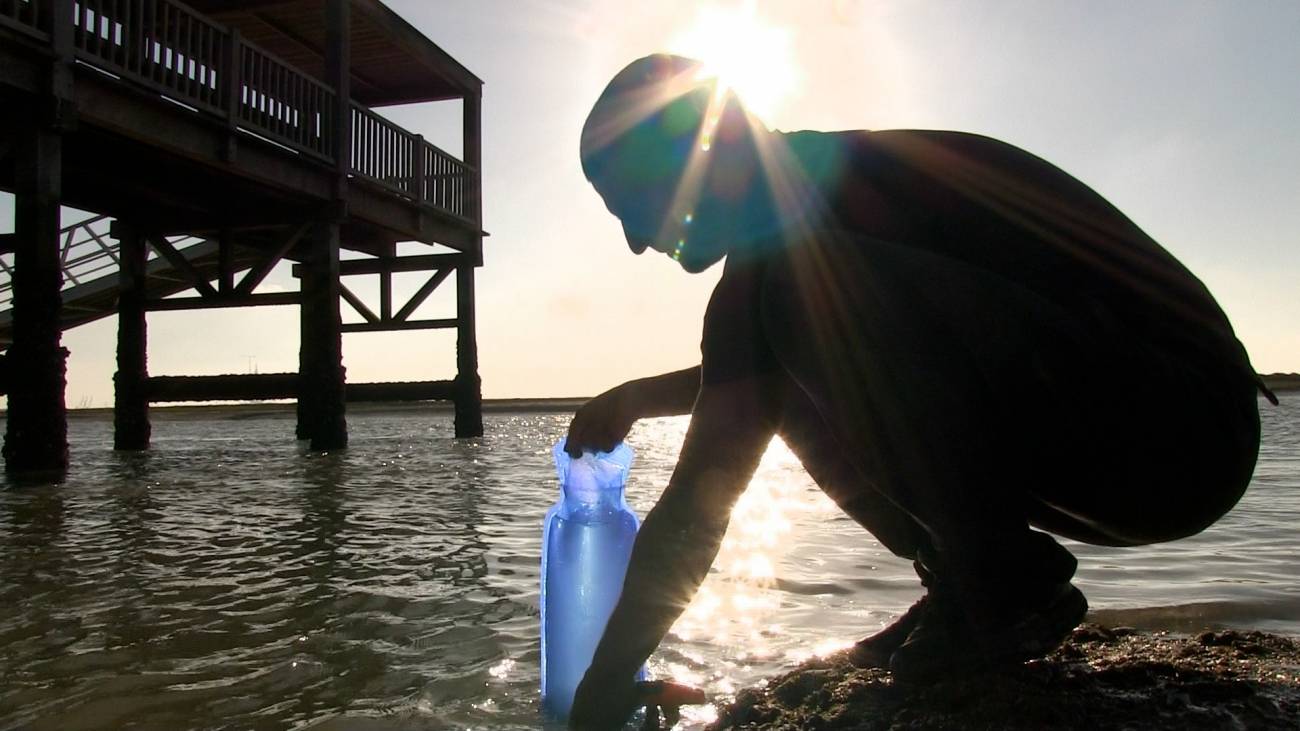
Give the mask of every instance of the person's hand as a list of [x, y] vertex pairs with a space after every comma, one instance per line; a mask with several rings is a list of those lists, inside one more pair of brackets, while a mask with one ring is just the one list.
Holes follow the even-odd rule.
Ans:
[[591, 399], [578, 409], [570, 425], [566, 441], [566, 452], [573, 457], [580, 457], [583, 450], [609, 452], [624, 439], [639, 416], [632, 404], [630, 387], [625, 384], [609, 390]]
[[602, 731], [622, 728], [637, 708], [646, 707], [643, 731], [657, 730], [661, 728], [660, 713], [662, 709], [665, 728], [671, 729], [680, 718], [680, 705], [698, 705], [706, 702], [706, 696], [702, 690], [669, 681], [642, 681], [613, 687], [608, 678], [585, 678], [577, 689], [569, 721], [569, 728], [578, 731]]
[[576, 689], [568, 721], [569, 728], [575, 731], [603, 731], [622, 728], [638, 706], [637, 702], [639, 695], [635, 682], [618, 680], [605, 673], [592, 673], [589, 669]]
[[662, 709], [665, 728], [671, 729], [680, 718], [680, 705], [698, 705], [706, 703], [707, 699], [702, 690], [670, 681], [643, 681], [635, 684], [639, 695], [638, 702], [646, 706], [646, 715], [642, 731], [657, 731], [660, 727], [659, 713]]

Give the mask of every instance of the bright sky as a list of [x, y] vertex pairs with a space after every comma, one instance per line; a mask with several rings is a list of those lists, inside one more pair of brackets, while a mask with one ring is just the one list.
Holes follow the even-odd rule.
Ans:
[[[479, 271], [479, 342], [485, 397], [591, 395], [625, 380], [697, 364], [702, 311], [720, 268], [689, 276], [660, 254], [632, 255], [622, 243], [620, 229], [582, 177], [577, 155], [581, 121], [607, 80], [627, 62], [651, 52], [699, 47], [745, 49], [744, 37], [760, 38], [766, 52], [731, 69], [762, 69], [770, 83], [753, 94], [770, 124], [779, 129], [939, 128], [985, 133], [1027, 149], [1061, 166], [1102, 193], [1202, 277], [1223, 305], [1260, 371], [1300, 371], [1300, 89], [1300, 3], [1278, 1], [918, 2], [854, 0], [757, 0], [740, 33], [718, 33], [718, 16], [742, 7], [742, 1], [388, 0], [394, 9], [484, 79], [485, 268]], [[150, 314], [150, 373], [158, 375], [291, 371], [297, 368], [297, 308]], [[350, 381], [409, 380], [451, 377], [455, 338], [450, 332], [346, 335], [343, 351]], [[68, 405], [111, 405], [116, 322], [107, 320], [69, 332]], [[391, 118], [459, 154], [458, 106], [443, 104], [394, 110]], [[10, 230], [12, 201], [0, 200], [0, 227]], [[294, 282], [279, 271], [269, 283], [290, 288]]]

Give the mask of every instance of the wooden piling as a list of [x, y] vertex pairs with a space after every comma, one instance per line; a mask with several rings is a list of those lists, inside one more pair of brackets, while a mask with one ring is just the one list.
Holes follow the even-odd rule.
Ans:
[[298, 402], [298, 439], [310, 440], [310, 448], [315, 451], [340, 449], [346, 446], [348, 440], [345, 412], [345, 370], [342, 363], [342, 340], [339, 277], [340, 222], [336, 219], [315, 223], [308, 244], [308, 255], [302, 265], [301, 335]]
[[456, 269], [457, 290], [457, 344], [456, 349], [457, 367], [455, 399], [454, 430], [456, 438], [465, 438], [483, 436], [481, 383], [477, 367], [478, 362], [475, 326], [474, 268], [472, 264], [465, 264]]
[[13, 342], [6, 359], [9, 374], [8, 411], [3, 453], [7, 473], [17, 476], [53, 474], [57, 478], [67, 471], [68, 451], [65, 394], [67, 350], [61, 346], [62, 274], [59, 237], [63, 147], [61, 134], [43, 125], [28, 129], [27, 138], [16, 149], [16, 182], [14, 254], [12, 281]]
[[148, 448], [151, 435], [148, 406], [147, 336], [145, 274], [147, 251], [144, 237], [139, 230], [122, 221], [116, 221], [111, 234], [119, 241], [119, 276], [117, 370], [114, 376], [114, 449], [127, 451], [142, 450]]
[[470, 257], [456, 269], [457, 295], [457, 366], [454, 428], [456, 438], [476, 437], [483, 435], [481, 382], [478, 372], [478, 357], [476, 335], [474, 268], [482, 265], [481, 152], [481, 95], [475, 92], [463, 98], [463, 155], [466, 167], [466, 214], [474, 222], [475, 230]]

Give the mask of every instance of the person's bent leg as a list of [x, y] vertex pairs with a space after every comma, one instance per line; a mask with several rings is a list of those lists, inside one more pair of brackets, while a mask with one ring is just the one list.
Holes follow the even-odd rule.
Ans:
[[[1074, 559], [1050, 537], [1028, 529], [1029, 485], [1042, 476], [1032, 474], [1022, 451], [1041, 424], [1031, 422], [1019, 387], [1036, 338], [1056, 326], [1052, 305], [992, 275], [945, 258], [895, 244], [869, 241], [810, 246], [792, 253], [788, 265], [770, 274], [763, 318], [777, 357], [812, 401], [859, 469], [878, 477], [878, 491], [923, 526], [933, 550], [921, 560], [935, 575], [956, 623], [969, 628], [967, 659], [1002, 654], [1018, 658], [1025, 653], [1049, 649], [1080, 619], [1084, 600], [1067, 582], [1074, 571]], [[1010, 644], [1020, 630], [1042, 634], [1035, 642]], [[1042, 615], [1054, 620], [1037, 627], [1017, 623]], [[995, 635], [994, 627], [1002, 632], [987, 649], [977, 640]]]
[[[867, 476], [845, 456], [844, 447], [838, 443], [824, 419], [807, 396], [793, 381], [789, 381], [783, 401], [780, 436], [823, 492], [841, 509], [895, 555], [912, 560], [924, 587], [931, 583], [929, 575], [917, 559], [928, 542], [924, 529], [908, 514], [879, 492]], [[920, 621], [929, 603], [924, 594], [916, 603], [884, 628], [856, 642], [849, 652], [850, 663], [863, 668], [885, 668], [896, 650], [904, 643]]]
[[826, 422], [805, 393], [790, 380], [782, 406], [782, 418], [779, 435], [820, 489], [844, 512], [873, 536], [894, 555], [912, 560], [917, 559], [918, 550], [927, 540], [925, 532], [913, 517], [889, 500], [860, 468], [846, 457], [845, 448], [837, 440]]

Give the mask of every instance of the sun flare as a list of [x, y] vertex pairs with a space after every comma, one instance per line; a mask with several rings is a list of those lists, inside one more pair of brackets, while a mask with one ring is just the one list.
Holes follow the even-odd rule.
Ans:
[[752, 0], [737, 6], [706, 5], [700, 8], [692, 24], [678, 35], [670, 44], [669, 52], [703, 61], [702, 77], [717, 77], [722, 88], [734, 90], [750, 111], [765, 122], [769, 122], [782, 103], [794, 90], [797, 82], [789, 32], [764, 23]]

